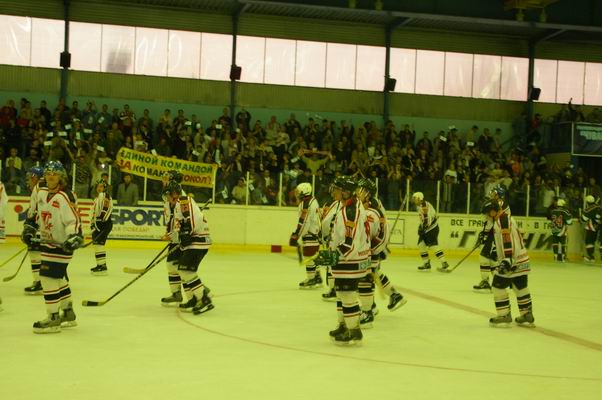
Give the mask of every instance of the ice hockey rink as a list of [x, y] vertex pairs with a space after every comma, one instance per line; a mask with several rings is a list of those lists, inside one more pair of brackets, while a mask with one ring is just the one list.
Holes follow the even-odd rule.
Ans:
[[[365, 330], [362, 347], [339, 347], [330, 342], [327, 332], [336, 326], [335, 304], [321, 301], [322, 290], [298, 290], [297, 285], [305, 276], [293, 252], [246, 251], [241, 248], [213, 248], [200, 266], [200, 275], [214, 294], [215, 310], [196, 316], [160, 306], [159, 299], [169, 293], [164, 263], [155, 268], [106, 305], [94, 308], [82, 308], [81, 300], [104, 300], [136, 276], [122, 273], [123, 266], [143, 268], [159, 252], [162, 242], [110, 242], [108, 248], [109, 277], [95, 277], [88, 272], [95, 263], [92, 248], [78, 250], [68, 270], [79, 326], [57, 334], [33, 335], [31, 323], [46, 316], [42, 296], [25, 296], [22, 289], [32, 281], [28, 262], [15, 280], [0, 283], [4, 311], [0, 313], [0, 337], [1, 349], [0, 399], [329, 399], [575, 399], [600, 399], [602, 395], [602, 289], [602, 265], [558, 264], [538, 258], [533, 261], [530, 282], [537, 328], [490, 328], [487, 320], [494, 312], [492, 295], [474, 293], [471, 286], [479, 281], [478, 257], [471, 258], [451, 274], [416, 271], [419, 260], [408, 252], [391, 256], [383, 263], [383, 269], [409, 302], [393, 313], [386, 310], [386, 300], [376, 297], [380, 310], [372, 330]], [[2, 262], [22, 246], [13, 239], [0, 248]], [[19, 259], [0, 269], [1, 278], [14, 273]], [[459, 253], [449, 257], [452, 265], [462, 257]], [[513, 315], [518, 313], [512, 296]]]

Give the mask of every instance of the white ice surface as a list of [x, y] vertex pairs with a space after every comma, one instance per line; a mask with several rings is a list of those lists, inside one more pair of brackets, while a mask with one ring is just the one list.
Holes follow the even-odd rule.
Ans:
[[[377, 297], [380, 311], [372, 330], [365, 330], [363, 346], [343, 349], [330, 342], [327, 332], [336, 326], [335, 304], [320, 301], [322, 290], [302, 291], [296, 288], [305, 275], [292, 253], [276, 254], [211, 250], [200, 267], [200, 277], [213, 290], [215, 310], [197, 317], [159, 306], [159, 299], [169, 293], [165, 265], [159, 265], [102, 308], [82, 308], [81, 300], [104, 300], [135, 276], [122, 273], [122, 266], [144, 267], [158, 251], [136, 242], [108, 248], [109, 277], [93, 277], [88, 271], [94, 264], [93, 248], [78, 251], [68, 270], [79, 326], [53, 335], [33, 335], [31, 323], [46, 316], [42, 296], [24, 296], [22, 289], [32, 281], [28, 263], [14, 281], [0, 284], [4, 311], [0, 313], [0, 399], [166, 399], [327, 399], [602, 399], [602, 267], [569, 263], [562, 265], [534, 260], [530, 280], [537, 328], [496, 329], [488, 327], [488, 316], [495, 311], [491, 294], [474, 294], [471, 286], [479, 281], [478, 258], [470, 259], [451, 274], [416, 272], [417, 257], [389, 257], [382, 269], [408, 299], [408, 304], [391, 314], [386, 308], [386, 301]], [[0, 246], [0, 263], [21, 247], [14, 243]], [[18, 260], [0, 269], [0, 278], [12, 274], [17, 265]], [[515, 298], [511, 295], [513, 314], [517, 315]]]

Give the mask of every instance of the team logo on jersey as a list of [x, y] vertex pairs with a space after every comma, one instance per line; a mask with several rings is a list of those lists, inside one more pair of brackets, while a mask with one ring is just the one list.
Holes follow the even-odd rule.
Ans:
[[51, 206], [56, 208], [59, 209], [60, 207], [60, 206], [59, 202], [55, 200], [55, 202], [54, 200], [51, 204]]

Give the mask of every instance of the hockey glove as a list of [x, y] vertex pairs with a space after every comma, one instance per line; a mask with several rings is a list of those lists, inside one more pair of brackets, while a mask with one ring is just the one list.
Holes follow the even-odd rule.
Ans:
[[338, 264], [339, 258], [339, 252], [335, 250], [320, 250], [314, 262], [317, 265], [332, 266]]
[[36, 226], [30, 224], [26, 221], [21, 237], [22, 242], [30, 247], [34, 241], [35, 237], [36, 239], [37, 230]]
[[512, 260], [510, 259], [506, 259], [502, 260], [498, 267], [498, 272], [503, 275], [506, 275], [511, 273], [515, 271], [516, 267], [512, 265]]
[[77, 234], [71, 234], [67, 239], [62, 245], [62, 249], [67, 252], [72, 252], [82, 246], [83, 242], [83, 239], [81, 235]]
[[189, 221], [187, 220], [181, 224], [180, 229], [178, 232], [179, 241], [181, 246], [187, 246], [191, 244], [192, 242], [192, 229]]
[[290, 237], [289, 242], [289, 246], [296, 247], [298, 246], [298, 240], [299, 238], [297, 233], [293, 232]]
[[484, 230], [480, 232], [477, 241], [477, 246], [479, 246], [484, 243], [488, 235], [488, 233]]

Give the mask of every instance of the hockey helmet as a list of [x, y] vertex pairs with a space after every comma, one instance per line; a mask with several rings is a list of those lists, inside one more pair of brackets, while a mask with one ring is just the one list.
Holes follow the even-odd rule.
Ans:
[[560, 207], [564, 207], [566, 205], [566, 201], [563, 199], [558, 199], [556, 203], [557, 206]]
[[44, 169], [44, 174], [52, 173], [56, 173], [61, 175], [65, 178], [67, 178], [67, 173], [64, 167], [60, 161], [49, 161], [45, 164]]
[[182, 187], [178, 182], [174, 181], [170, 181], [164, 188], [163, 190], [163, 194], [166, 195], [174, 194], [181, 195], [182, 191]]
[[312, 186], [309, 182], [304, 182], [297, 185], [296, 190], [297, 194], [302, 197], [307, 196], [312, 194]]
[[342, 179], [341, 180], [337, 186], [338, 187], [340, 187], [343, 191], [347, 191], [352, 193], [356, 190], [357, 186], [357, 184], [353, 179], [352, 177], [348, 176], [344, 176], [340, 178]]
[[423, 201], [424, 199], [424, 194], [421, 192], [416, 192], [412, 195], [412, 199], [414, 200]]
[[30, 174], [30, 176], [35, 176], [39, 178], [43, 177], [44, 173], [44, 168], [43, 168], [40, 166], [34, 166], [29, 169], [28, 174]]
[[175, 170], [170, 170], [165, 173], [165, 176], [167, 176], [169, 181], [174, 181], [178, 183], [181, 183], [183, 179], [183, 174]]
[[591, 204], [595, 203], [595, 199], [594, 196], [590, 195], [587, 195], [585, 199], [586, 203]]
[[370, 197], [374, 197], [376, 195], [377, 191], [377, 187], [375, 183], [369, 179], [363, 178], [358, 181], [358, 188], [366, 190], [370, 195]]
[[506, 192], [506, 188], [502, 185], [498, 184], [491, 190], [490, 195], [496, 194], [498, 198], [504, 198]]
[[108, 183], [103, 179], [100, 179], [96, 181], [94, 187], [97, 188], [100, 184], [101, 186], [102, 184], [105, 191], [108, 186]]

